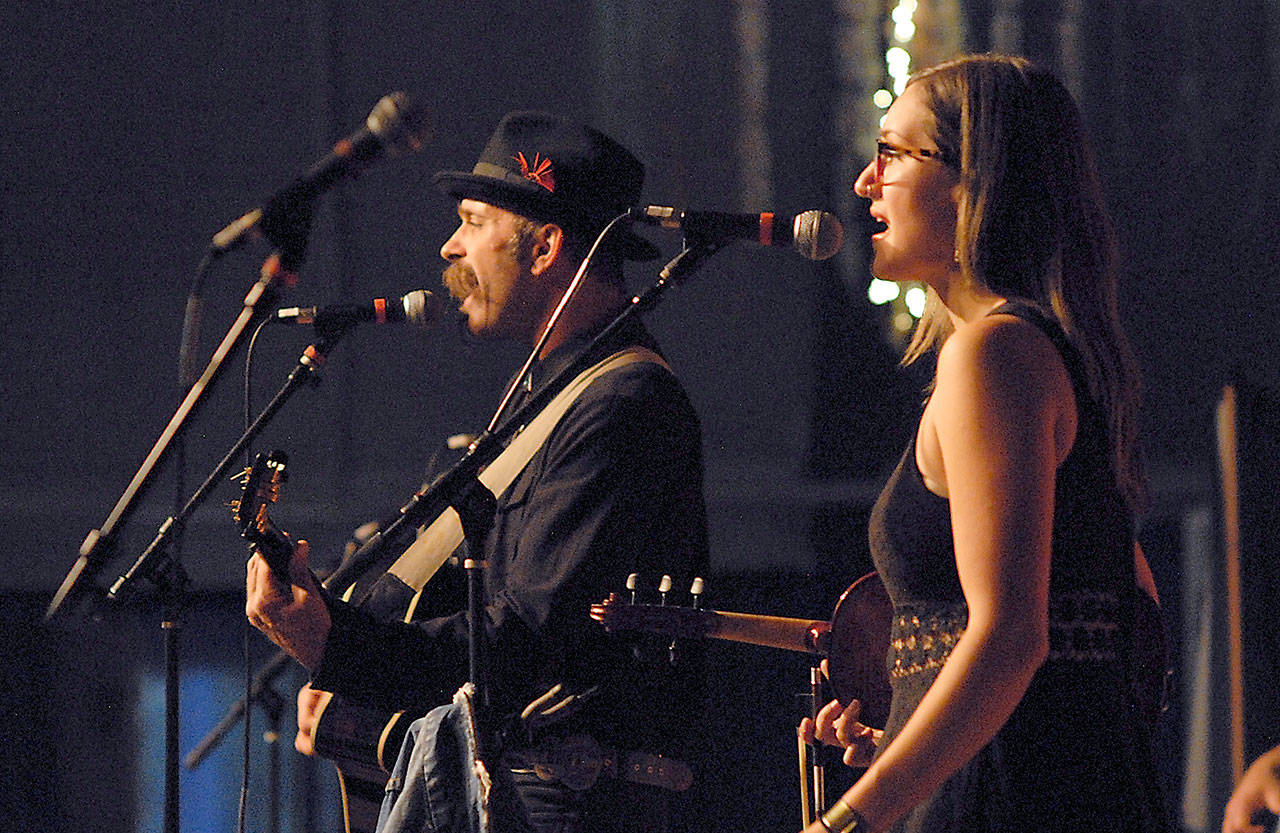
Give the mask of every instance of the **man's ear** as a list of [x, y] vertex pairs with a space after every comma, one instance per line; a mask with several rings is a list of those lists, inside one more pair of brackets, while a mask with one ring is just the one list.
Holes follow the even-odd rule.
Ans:
[[539, 227], [534, 233], [531, 257], [530, 272], [534, 275], [542, 274], [559, 259], [563, 251], [565, 243], [565, 237], [564, 230], [558, 224], [548, 223]]

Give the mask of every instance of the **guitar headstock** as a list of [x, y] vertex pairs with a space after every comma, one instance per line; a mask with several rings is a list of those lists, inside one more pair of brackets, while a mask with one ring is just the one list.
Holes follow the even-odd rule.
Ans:
[[275, 526], [268, 513], [269, 507], [280, 499], [283, 486], [287, 479], [287, 455], [281, 451], [273, 451], [268, 454], [259, 453], [251, 466], [236, 476], [241, 480], [242, 489], [240, 497], [230, 502], [234, 520], [242, 535], [249, 543], [251, 548], [256, 548], [279, 577], [288, 582], [288, 566], [293, 550], [293, 544], [285, 533]]
[[660, 605], [628, 603], [616, 594], [612, 594], [600, 603], [591, 605], [589, 612], [590, 617], [604, 626], [607, 631], [636, 631], [659, 634], [675, 638], [705, 638], [710, 625], [711, 613], [695, 608]]

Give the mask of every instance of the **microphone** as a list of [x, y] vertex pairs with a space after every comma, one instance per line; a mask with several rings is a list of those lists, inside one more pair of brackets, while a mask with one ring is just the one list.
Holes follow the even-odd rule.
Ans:
[[271, 321], [292, 324], [313, 324], [319, 329], [341, 327], [368, 321], [379, 324], [403, 322], [424, 327], [432, 324], [443, 310], [444, 301], [429, 291], [419, 289], [410, 292], [399, 299], [374, 298], [371, 302], [360, 304], [338, 304], [321, 307], [293, 307], [278, 309]]
[[842, 245], [843, 229], [839, 220], [831, 213], [817, 210], [809, 210], [793, 216], [772, 213], [744, 214], [710, 211], [692, 211], [670, 207], [649, 205], [630, 209], [629, 216], [632, 220], [683, 231], [686, 237], [724, 241], [739, 239], [750, 240], [766, 246], [791, 246], [801, 255], [812, 260], [824, 260], [834, 255]]
[[306, 213], [305, 225], [309, 225], [311, 204], [316, 196], [340, 180], [358, 171], [385, 153], [397, 154], [419, 151], [430, 135], [431, 129], [424, 115], [414, 107], [405, 92], [394, 92], [379, 100], [367, 118], [364, 127], [337, 142], [329, 153], [289, 185], [274, 194], [263, 207], [254, 209], [231, 223], [213, 237], [211, 251], [215, 256], [223, 254], [241, 244], [251, 232], [258, 230], [275, 245], [282, 248], [294, 240], [276, 239], [297, 231], [298, 220], [293, 214]]

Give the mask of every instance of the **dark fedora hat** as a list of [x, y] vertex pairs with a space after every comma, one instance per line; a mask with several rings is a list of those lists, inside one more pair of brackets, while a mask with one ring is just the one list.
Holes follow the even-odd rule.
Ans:
[[[446, 171], [435, 174], [433, 184], [456, 199], [476, 199], [540, 221], [556, 223], [579, 235], [597, 235], [608, 222], [638, 203], [645, 170], [641, 162], [619, 143], [588, 126], [542, 112], [520, 111], [504, 115], [471, 172]], [[648, 260], [658, 256], [658, 249], [627, 227], [610, 233], [627, 259]]]

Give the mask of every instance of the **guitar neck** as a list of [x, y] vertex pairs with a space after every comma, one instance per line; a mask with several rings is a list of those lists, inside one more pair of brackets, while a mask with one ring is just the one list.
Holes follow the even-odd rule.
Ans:
[[677, 638], [712, 638], [805, 653], [826, 653], [830, 623], [805, 619], [718, 611], [674, 606], [624, 603], [616, 594], [590, 608], [590, 616], [610, 630], [636, 630], [657, 633]]
[[829, 623], [804, 619], [717, 611], [706, 611], [706, 637], [805, 653], [817, 653], [825, 650], [825, 635], [830, 631]]

